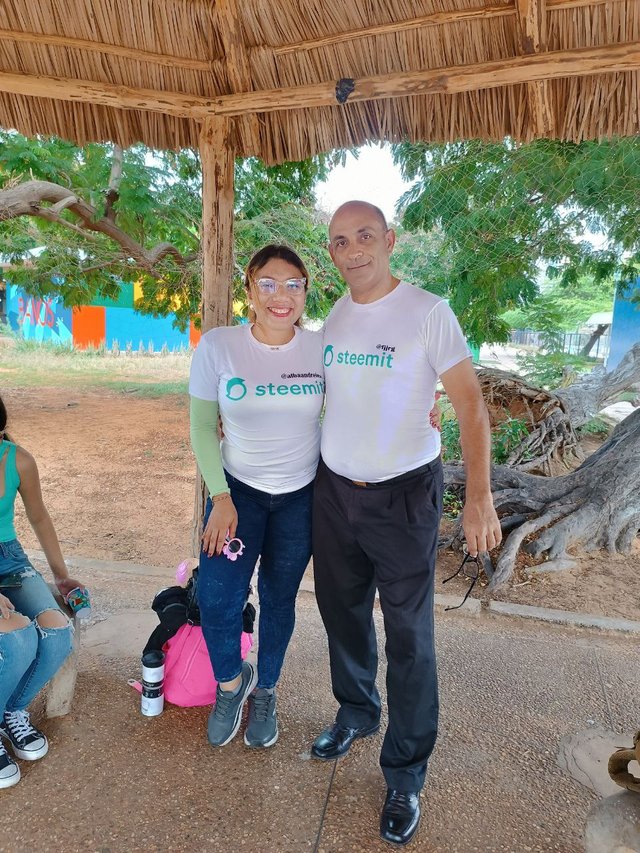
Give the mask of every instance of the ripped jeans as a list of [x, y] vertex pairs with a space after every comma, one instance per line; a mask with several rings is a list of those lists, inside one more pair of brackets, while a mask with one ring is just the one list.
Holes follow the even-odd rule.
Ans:
[[0, 721], [5, 711], [24, 710], [62, 665], [72, 649], [72, 624], [58, 628], [43, 628], [36, 623], [36, 617], [46, 610], [60, 610], [46, 582], [29, 561], [18, 540], [14, 540], [0, 543], [0, 580], [8, 575], [19, 574], [22, 582], [20, 587], [0, 587], [0, 592], [14, 604], [15, 610], [31, 620], [28, 626], [9, 632], [0, 632]]

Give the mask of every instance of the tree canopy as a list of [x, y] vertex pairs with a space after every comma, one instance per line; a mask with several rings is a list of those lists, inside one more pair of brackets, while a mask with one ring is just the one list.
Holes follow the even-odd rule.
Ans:
[[[0, 192], [5, 196], [33, 187], [35, 201], [24, 203], [18, 216], [0, 212], [0, 233], [3, 259], [11, 265], [11, 280], [39, 297], [58, 292], [67, 305], [89, 304], [96, 297], [116, 298], [122, 281], [137, 281], [143, 295], [137, 307], [156, 316], [173, 312], [182, 327], [199, 311], [201, 294], [200, 235], [202, 178], [199, 157], [195, 151], [153, 152], [140, 145], [123, 150], [111, 145], [95, 144], [79, 147], [58, 138], [26, 138], [17, 133], [0, 131]], [[314, 189], [340, 155], [334, 154], [269, 168], [254, 158], [236, 162], [236, 245], [237, 275], [233, 286], [240, 288], [241, 272], [249, 257], [266, 242], [287, 242], [301, 252], [310, 269], [313, 285], [307, 309], [310, 316], [324, 316], [343, 287], [325, 249], [326, 229], [315, 210]], [[46, 193], [55, 193], [56, 202], [49, 203]]]
[[504, 311], [525, 306], [538, 296], [538, 280], [544, 275], [568, 291], [576, 290], [585, 278], [600, 287], [615, 279], [623, 288], [637, 276], [640, 260], [640, 139], [627, 138], [577, 144], [544, 139], [520, 146], [509, 140], [495, 144], [473, 141], [436, 145], [402, 143], [394, 147], [394, 159], [405, 179], [416, 182], [398, 203], [401, 222], [407, 230], [422, 230], [437, 235], [427, 274], [427, 288], [446, 295], [469, 337], [476, 342], [506, 340], [510, 327], [503, 317]]
[[[506, 340], [513, 317], [504, 312], [522, 309], [550, 325], [581, 320], [580, 311], [607, 299], [614, 279], [621, 288], [634, 279], [640, 266], [640, 141], [634, 138], [575, 144], [543, 139], [526, 145], [472, 141], [445, 145], [399, 144], [392, 151], [404, 177], [415, 182], [399, 203], [398, 240], [391, 267], [396, 274], [448, 299], [469, 338], [476, 343]], [[56, 138], [26, 138], [17, 133], [0, 131], [0, 234], [3, 259], [12, 264], [11, 279], [38, 297], [59, 292], [67, 305], [87, 304], [97, 297], [116, 297], [122, 282], [137, 281], [143, 294], [136, 307], [160, 316], [174, 311], [181, 326], [199, 312], [201, 293], [200, 232], [201, 212], [201, 171], [197, 151], [153, 152], [138, 144], [124, 151], [115, 146], [94, 144], [80, 147]], [[235, 287], [239, 293], [242, 269], [253, 252], [268, 241], [286, 242], [300, 251], [309, 266], [313, 285], [308, 301], [309, 316], [322, 318], [345, 289], [326, 252], [326, 217], [316, 210], [315, 187], [343, 155], [339, 152], [270, 168], [254, 158], [236, 161]], [[541, 294], [538, 282], [546, 276], [553, 286]]]

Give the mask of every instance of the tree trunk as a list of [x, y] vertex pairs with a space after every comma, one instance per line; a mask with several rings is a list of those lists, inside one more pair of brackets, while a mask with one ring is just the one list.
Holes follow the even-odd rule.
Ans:
[[610, 324], [599, 324], [595, 330], [591, 335], [587, 343], [580, 352], [580, 356], [587, 357], [590, 353], [597, 340], [601, 337], [608, 328]]
[[[492, 492], [503, 530], [507, 534], [489, 586], [490, 590], [501, 586], [511, 577], [520, 547], [535, 556], [543, 556], [550, 561], [567, 560], [569, 547], [580, 546], [589, 551], [599, 548], [625, 553], [630, 550], [640, 527], [640, 409], [637, 409], [618, 425], [605, 443], [572, 473], [559, 477], [547, 478], [524, 473], [505, 466], [493, 466], [492, 471]], [[445, 482], [449, 485], [463, 485], [464, 477], [461, 466], [445, 466]]]
[[566, 388], [557, 389], [555, 393], [568, 410], [572, 426], [576, 428], [584, 424], [605, 407], [616, 400], [621, 393], [640, 381], [640, 342], [637, 342], [626, 354], [617, 367], [607, 373], [602, 367], [580, 377], [577, 382]]

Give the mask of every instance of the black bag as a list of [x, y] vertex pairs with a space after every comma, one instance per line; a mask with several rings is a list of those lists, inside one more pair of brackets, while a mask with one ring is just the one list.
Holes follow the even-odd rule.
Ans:
[[[178, 629], [185, 623], [197, 625], [201, 624], [199, 607], [197, 601], [197, 579], [198, 569], [195, 568], [185, 588], [175, 585], [164, 589], [157, 593], [152, 602], [152, 609], [157, 613], [160, 623], [151, 634], [144, 649], [143, 654], [149, 651], [156, 650], [160, 651], [168, 640], [177, 633]], [[242, 615], [243, 621], [243, 631], [247, 633], [253, 633], [256, 613], [255, 608], [249, 600], [252, 591], [250, 586]]]

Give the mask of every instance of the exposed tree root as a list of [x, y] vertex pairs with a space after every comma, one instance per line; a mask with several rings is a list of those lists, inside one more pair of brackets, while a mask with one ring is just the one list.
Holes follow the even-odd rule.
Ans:
[[489, 413], [492, 430], [510, 418], [522, 420], [527, 424], [528, 435], [513, 449], [505, 464], [522, 471], [550, 475], [554, 466], [558, 464], [570, 468], [576, 459], [583, 459], [575, 430], [616, 399], [620, 393], [640, 381], [640, 343], [636, 343], [629, 351], [616, 368], [608, 373], [600, 366], [568, 387], [549, 391], [531, 385], [517, 375], [493, 369], [483, 369], [477, 372]]
[[[521, 548], [534, 556], [552, 560], [568, 559], [568, 548], [579, 546], [588, 551], [600, 548], [613, 552], [628, 553], [640, 528], [640, 409], [637, 409], [617, 426], [607, 441], [572, 473], [558, 477], [547, 478], [501, 466], [492, 467], [492, 489], [495, 503], [506, 537], [489, 586], [491, 590], [503, 585], [513, 573], [517, 556]], [[464, 474], [461, 466], [447, 465], [445, 469], [445, 482], [449, 485], [464, 485]]]
[[559, 463], [567, 467], [577, 458], [581, 458], [578, 440], [565, 405], [554, 393], [531, 385], [516, 375], [493, 369], [483, 369], [477, 373], [489, 412], [492, 430], [512, 417], [525, 422], [528, 430], [526, 438], [515, 447], [505, 463], [520, 470], [550, 473], [553, 463]]

